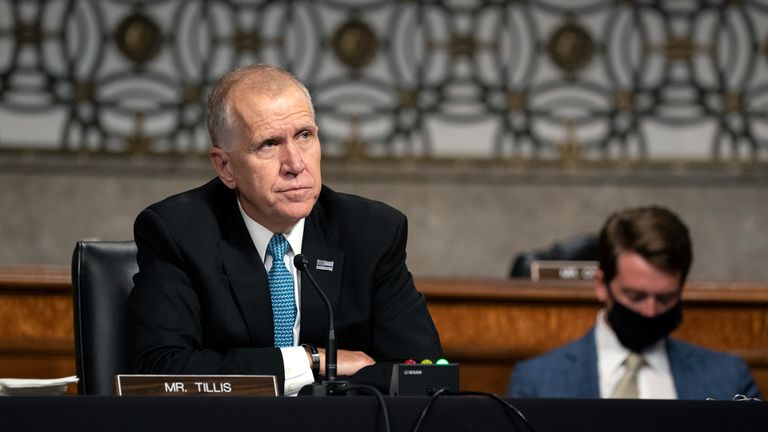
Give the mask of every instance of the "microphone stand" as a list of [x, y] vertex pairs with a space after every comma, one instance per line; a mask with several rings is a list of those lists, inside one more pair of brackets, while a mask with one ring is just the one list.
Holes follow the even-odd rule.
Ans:
[[299, 396], [321, 396], [342, 395], [346, 394], [349, 382], [345, 380], [341, 380], [337, 378], [337, 351], [333, 310], [330, 302], [325, 294], [320, 288], [308, 269], [308, 259], [302, 254], [297, 254], [294, 259], [294, 266], [305, 275], [306, 275], [322, 299], [327, 309], [329, 320], [329, 327], [327, 343], [325, 351], [326, 362], [325, 363], [325, 379], [305, 386], [299, 392]]

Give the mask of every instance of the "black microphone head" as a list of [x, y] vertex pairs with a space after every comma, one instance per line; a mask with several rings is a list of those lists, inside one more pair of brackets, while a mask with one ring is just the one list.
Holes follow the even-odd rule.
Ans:
[[309, 262], [306, 256], [302, 254], [299, 254], [294, 257], [294, 264], [297, 269], [301, 271], [306, 271], [309, 264]]

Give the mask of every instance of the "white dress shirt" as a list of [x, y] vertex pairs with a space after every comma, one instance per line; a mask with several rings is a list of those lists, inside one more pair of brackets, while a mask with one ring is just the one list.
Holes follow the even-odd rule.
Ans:
[[[615, 333], [606, 320], [606, 312], [603, 308], [598, 314], [595, 329], [595, 341], [596, 345], [600, 392], [600, 398], [609, 398], [615, 386], [624, 374], [624, 362], [630, 351], [620, 343]], [[647, 348], [641, 353], [645, 362], [638, 372], [638, 390], [640, 399], [677, 399], [677, 395], [666, 350], [665, 338]]]
[[[301, 388], [306, 385], [314, 382], [314, 377], [304, 348], [297, 345], [299, 338], [301, 311], [300, 306], [300, 280], [293, 262], [295, 255], [300, 254], [303, 241], [305, 219], [302, 219], [287, 232], [282, 233], [291, 246], [284, 258], [286, 267], [291, 273], [294, 283], [294, 294], [296, 310], [296, 318], [293, 330], [294, 347], [279, 348], [283, 358], [285, 375], [284, 388], [284, 395], [289, 396], [296, 396]], [[251, 238], [259, 254], [264, 260], [263, 264], [267, 272], [271, 269], [273, 260], [272, 256], [267, 254], [267, 247], [274, 233], [249, 217], [244, 211], [238, 199], [239, 209]]]

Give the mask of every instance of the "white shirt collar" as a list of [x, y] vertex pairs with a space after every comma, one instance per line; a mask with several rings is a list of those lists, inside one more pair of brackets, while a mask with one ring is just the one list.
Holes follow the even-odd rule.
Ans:
[[[269, 242], [274, 234], [268, 229], [251, 218], [247, 215], [238, 199], [237, 201], [239, 210], [254, 245], [259, 255], [266, 264], [267, 257], [266, 253]], [[291, 246], [291, 252], [294, 256], [302, 253], [303, 236], [304, 232], [305, 218], [302, 218], [292, 227], [287, 231], [282, 233]]]
[[[623, 373], [623, 364], [630, 351], [621, 344], [612, 328], [608, 324], [606, 320], [606, 310], [602, 309], [598, 313], [595, 328], [595, 340], [598, 356], [598, 370], [602, 397], [607, 397], [618, 379]], [[662, 398], [675, 398], [675, 390], [672, 381], [669, 361], [666, 351], [666, 337], [648, 347], [641, 353], [645, 363], [640, 373], [649, 377], [653, 385], [648, 385], [648, 396], [658, 396]], [[641, 397], [644, 392], [641, 384]]]
[[[596, 342], [602, 357], [600, 360], [609, 371], [614, 371], [620, 368], [630, 351], [622, 345], [612, 328], [608, 324], [606, 320], [606, 310], [602, 309], [598, 313], [597, 321], [595, 331]], [[668, 364], [666, 353], [666, 338], [663, 338], [641, 352], [645, 362], [645, 365], [655, 369], [660, 369]]]
[[598, 313], [595, 329], [595, 341], [597, 346], [598, 358], [598, 369], [607, 373], [612, 374], [621, 368], [624, 361], [629, 353], [629, 350], [621, 344], [615, 333], [606, 321], [606, 309], [601, 309]]

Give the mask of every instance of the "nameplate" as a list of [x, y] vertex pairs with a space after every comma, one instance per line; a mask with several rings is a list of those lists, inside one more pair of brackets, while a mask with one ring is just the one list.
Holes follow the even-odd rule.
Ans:
[[119, 396], [278, 396], [276, 377], [271, 375], [137, 375], [115, 375], [115, 393]]
[[598, 261], [532, 261], [530, 268], [531, 270], [531, 279], [535, 281], [542, 280], [595, 280], [598, 265]]

